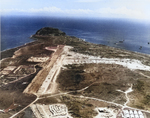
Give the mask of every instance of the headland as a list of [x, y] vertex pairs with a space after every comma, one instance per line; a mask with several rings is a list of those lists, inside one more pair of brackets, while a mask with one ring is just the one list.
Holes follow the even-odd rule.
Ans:
[[2, 52], [1, 68], [0, 91], [1, 91], [0, 102], [1, 103], [0, 107], [1, 111], [0, 116], [4, 117], [5, 116], [13, 118], [13, 117], [34, 116], [38, 118], [44, 117], [46, 118], [50, 117], [54, 118], [59, 117], [67, 117], [72, 118], [84, 117], [88, 118], [95, 117], [101, 117], [120, 118], [130, 115], [146, 118], [150, 117], [150, 55], [143, 54], [129, 51], [106, 46], [104, 45], [90, 43], [76, 37], [67, 35], [58, 29], [46, 27], [38, 30], [31, 38], [35, 40], [34, 42], [12, 49]]

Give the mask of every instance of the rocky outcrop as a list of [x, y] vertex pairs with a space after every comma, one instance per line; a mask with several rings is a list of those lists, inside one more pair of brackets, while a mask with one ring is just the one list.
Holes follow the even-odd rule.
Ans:
[[66, 35], [66, 33], [61, 31], [62, 30], [60, 30], [56, 28], [46, 27], [42, 28], [41, 29], [37, 31], [35, 35], [46, 36], [62, 36]]

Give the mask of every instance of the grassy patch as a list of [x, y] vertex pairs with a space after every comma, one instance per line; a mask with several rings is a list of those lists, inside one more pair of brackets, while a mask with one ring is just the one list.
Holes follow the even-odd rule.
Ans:
[[[76, 94], [81, 94], [87, 96], [93, 97], [109, 101], [112, 101], [117, 103], [122, 104], [125, 102], [126, 102], [125, 94], [118, 91], [116, 90], [119, 90], [126, 91], [131, 85], [132, 84], [140, 89], [142, 89], [142, 84], [139, 83], [137, 78], [142, 78], [142, 76], [135, 72], [123, 67], [123, 66], [118, 65], [114, 64], [84, 64], [82, 65], [66, 65], [67, 69], [62, 70], [57, 80], [58, 81], [60, 90], [65, 91], [76, 91], [84, 88], [88, 86], [89, 86], [87, 89], [79, 93], [73, 93]], [[134, 84], [137, 83], [139, 84]]]
[[[78, 67], [77, 65], [68, 65], [67, 67], [69, 68], [65, 70], [62, 70], [57, 80], [57, 82], [58, 82], [61, 89], [61, 90], [65, 91], [78, 90], [83, 88], [89, 85], [96, 80], [91, 76], [93, 75], [89, 74], [86, 74], [83, 70], [83, 66]], [[67, 85], [66, 83], [67, 81]]]
[[141, 78], [137, 80], [134, 84], [133, 88], [134, 90], [132, 94], [130, 94], [130, 95], [132, 99], [131, 101], [132, 101], [130, 104], [131, 106], [136, 107], [141, 109], [145, 109], [150, 110], [150, 94], [149, 96], [150, 90], [150, 80], [147, 78], [143, 77], [143, 79], [141, 76]]
[[148, 106], [150, 106], [150, 95], [145, 95], [144, 98], [143, 103]]
[[18, 104], [22, 106], [20, 107], [24, 107], [31, 103], [31, 102], [35, 100], [36, 96], [32, 95], [28, 95], [21, 93], [23, 92], [18, 91], [4, 90], [0, 90], [1, 95], [0, 98], [0, 109], [5, 109], [9, 107], [13, 102], [16, 104]]
[[139, 90], [138, 91], [143, 93], [144, 89], [144, 82], [140, 80], [137, 80], [137, 85], [136, 83], [135, 89]]
[[46, 97], [42, 99], [40, 99], [35, 103], [46, 104], [51, 104], [58, 103], [58, 102], [57, 98], [52, 97], [48, 97], [44, 96]]
[[113, 101], [117, 103], [123, 104], [126, 100], [124, 94], [120, 92], [116, 91], [117, 87], [118, 86], [113, 86], [115, 85], [111, 84], [104, 82], [105, 83], [95, 84], [94, 84], [83, 92], [83, 95], [91, 97], [93, 97], [101, 99], [108, 101]]
[[62, 102], [66, 104], [68, 106], [69, 112], [71, 115], [72, 116], [75, 118], [82, 118], [80, 117], [85, 118], [93, 118], [91, 117], [96, 116], [97, 113], [94, 111], [94, 107], [91, 103], [90, 105], [87, 100], [78, 98], [77, 97], [67, 96], [62, 96], [61, 98]]

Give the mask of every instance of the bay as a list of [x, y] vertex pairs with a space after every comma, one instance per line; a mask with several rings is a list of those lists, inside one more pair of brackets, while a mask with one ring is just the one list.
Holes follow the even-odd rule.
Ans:
[[101, 44], [109, 46], [132, 51], [143, 53], [150, 54], [150, 44], [147, 43], [150, 42], [150, 24], [142, 22], [130, 21], [131, 20], [121, 19], [105, 19], [79, 18], [75, 18], [63, 17], [65, 18], [57, 17], [45, 17], [17, 16], [2, 16], [1, 19], [1, 51], [5, 50], [19, 46], [23, 45], [26, 43], [33, 41], [33, 40], [29, 38], [31, 35], [35, 34], [36, 31], [43, 27], [54, 27], [59, 29], [63, 31], [68, 35], [77, 37], [85, 40], [92, 43]]

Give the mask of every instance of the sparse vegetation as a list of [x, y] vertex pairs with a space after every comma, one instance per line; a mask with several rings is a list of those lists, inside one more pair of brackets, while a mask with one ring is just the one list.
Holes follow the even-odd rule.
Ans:
[[[60, 92], [69, 91], [75, 91], [70, 95], [64, 95], [59, 98], [59, 100], [56, 98], [48, 98], [46, 97], [37, 101], [37, 103], [46, 104], [56, 103], [60, 102], [64, 103], [69, 107], [69, 111], [72, 115], [72, 116], [76, 118], [80, 117], [85, 118], [90, 118], [96, 114], [93, 110], [96, 105], [92, 102], [88, 102], [88, 100], [82, 99], [76, 97], [72, 97], [72, 95], [81, 95], [103, 99], [108, 101], [112, 101], [117, 103], [122, 104], [126, 101], [124, 93], [119, 92], [118, 90], [126, 91], [132, 84], [134, 91], [128, 96], [132, 98], [128, 105], [131, 106], [142, 109], [146, 109], [150, 110], [149, 105], [150, 107], [150, 79], [147, 77], [150, 76], [149, 71], [132, 71], [122, 66], [115, 64], [85, 64], [79, 65], [75, 64], [73, 65], [66, 65], [66, 69], [62, 69], [57, 80], [59, 87]], [[65, 35], [57, 36], [43, 36], [39, 34], [33, 37], [39, 40], [33, 42], [23, 46], [5, 51], [1, 53], [3, 58], [6, 58], [1, 61], [1, 70], [8, 66], [14, 66], [18, 67], [22, 65], [26, 67], [21, 69], [14, 74], [12, 72], [8, 75], [1, 76], [0, 85], [5, 84], [15, 80], [16, 79], [10, 78], [6, 78], [12, 75], [16, 75], [17, 78], [24, 77], [24, 76], [32, 73], [34, 69], [33, 66], [38, 65], [39, 71], [42, 66], [44, 68], [50, 61], [45, 62], [41, 63], [27, 62], [27, 59], [34, 55], [38, 57], [43, 56], [49, 56], [53, 53], [51, 51], [45, 50], [45, 47], [50, 46], [57, 46], [58, 44], [69, 45], [73, 47], [72, 50], [79, 53], [91, 55], [96, 56], [100, 56], [103, 58], [107, 57], [108, 58], [123, 58], [136, 59], [140, 60], [144, 64], [150, 66], [150, 56], [148, 55], [136, 53], [114, 48], [103, 45], [89, 43], [75, 37]], [[27, 96], [22, 93], [26, 86], [23, 86], [23, 80], [19, 83], [15, 83], [11, 85], [14, 89], [9, 90], [6, 86], [6, 89], [0, 90], [1, 94], [0, 99], [0, 109], [7, 108], [11, 105], [13, 100], [15, 103], [20, 104], [22, 108], [27, 105], [35, 99], [35, 96]], [[48, 69], [42, 72], [41, 77], [38, 81], [43, 81], [46, 77], [49, 71]], [[30, 81], [24, 81], [30, 83], [33, 78], [37, 73], [33, 77], [28, 80]], [[42, 85], [40, 84], [34, 86], [35, 89]], [[84, 90], [79, 92], [78, 90], [85, 88], [85, 87], [89, 87]], [[142, 73], [146, 75], [146, 77], [138, 73]], [[21, 108], [17, 108], [16, 110], [17, 111]], [[16, 111], [11, 111], [14, 113]]]
[[144, 90], [144, 82], [140, 80], [137, 80], [137, 83], [136, 88], [139, 92], [143, 92]]
[[145, 105], [150, 106], [150, 95], [145, 95], [143, 102]]
[[131, 100], [130, 105], [131, 106], [142, 109], [146, 109], [150, 110], [150, 103], [149, 96], [150, 98], [149, 91], [150, 93], [150, 88], [149, 83], [150, 85], [150, 80], [144, 77], [139, 78], [136, 82], [135, 82], [133, 87], [134, 91], [131, 95], [130, 93], [130, 97], [133, 98], [135, 98]]
[[[81, 65], [66, 65], [67, 69], [62, 70], [57, 80], [57, 81], [59, 84], [60, 89], [63, 91], [74, 91], [82, 89], [88, 86], [90, 87], [78, 94], [81, 94], [87, 96], [94, 97], [110, 101], [114, 101], [114, 102], [122, 104], [125, 103], [126, 99], [124, 93], [122, 93], [115, 90], [120, 90], [125, 91], [129, 88], [131, 84], [132, 84], [136, 85], [132, 88], [141, 89], [139, 90], [143, 89], [143, 85], [141, 81], [137, 80], [137, 78], [142, 79], [143, 77], [139, 74], [135, 72], [121, 66], [113, 64], [85, 64]], [[77, 93], [73, 93], [73, 94], [77, 94]], [[67, 85], [66, 83], [67, 80]]]
[[58, 100], [56, 98], [50, 97], [46, 97], [44, 98], [39, 100], [35, 103], [46, 104], [44, 105], [48, 104], [51, 104], [58, 103]]
[[92, 118], [92, 116], [96, 116], [97, 113], [93, 110], [94, 108], [94, 106], [93, 105], [88, 103], [88, 100], [77, 98], [70, 96], [62, 96], [61, 98], [62, 102], [66, 104], [68, 106], [69, 110], [69, 112], [71, 115], [72, 116], [75, 118], [80, 118], [78, 117], [82, 118], [80, 117], [85, 118]]
[[120, 92], [116, 91], [116, 86], [112, 85], [114, 84], [105, 83], [107, 82], [99, 84], [94, 84], [86, 90], [85, 91], [83, 94], [83, 95], [97, 98], [102, 99], [108, 101], [113, 101], [117, 103], [121, 104], [125, 103], [126, 100], [124, 94]]
[[9, 90], [10, 91], [4, 90], [0, 90], [1, 95], [0, 98], [0, 109], [4, 109], [3, 108], [5, 109], [9, 107], [13, 102], [16, 104], [22, 105], [20, 106], [23, 107], [27, 105], [33, 101], [34, 99], [35, 101], [36, 96], [32, 95], [27, 95], [22, 93], [22, 92], [15, 90], [17, 91], [13, 91]]

